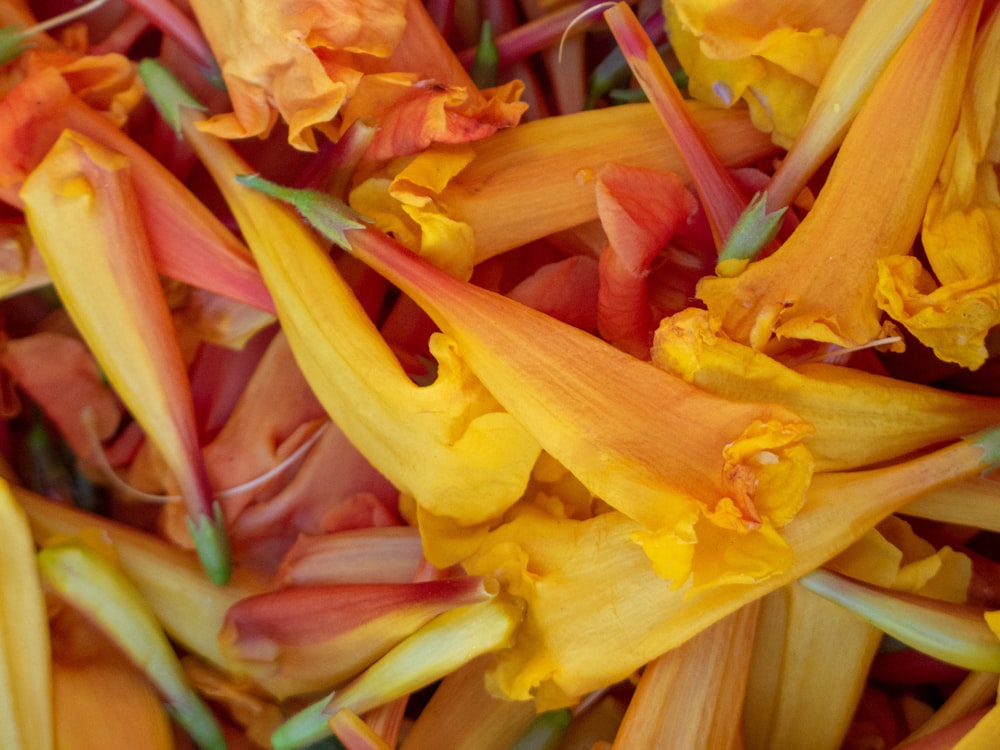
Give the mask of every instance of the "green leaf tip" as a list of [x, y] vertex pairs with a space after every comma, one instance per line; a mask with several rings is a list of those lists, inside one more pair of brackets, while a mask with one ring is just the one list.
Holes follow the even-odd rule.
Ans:
[[236, 176], [239, 183], [292, 206], [318, 231], [325, 237], [350, 253], [351, 247], [344, 233], [348, 230], [365, 228], [364, 218], [343, 202], [330, 195], [315, 190], [291, 188], [269, 181], [256, 174]]
[[751, 260], [755, 258], [767, 244], [773, 240], [780, 228], [786, 207], [770, 212], [766, 208], [766, 191], [757, 193], [743, 212], [730, 232], [720, 250], [716, 272], [721, 276], [734, 276], [739, 274]]
[[15, 59], [32, 46], [28, 41], [32, 34], [26, 33], [22, 27], [11, 26], [0, 28], [0, 65], [3, 65]]
[[478, 88], [489, 88], [496, 85], [499, 66], [499, 51], [494, 39], [491, 22], [485, 19], [482, 23], [480, 39], [470, 71], [470, 76]]
[[985, 472], [991, 471], [1000, 467], [1000, 425], [994, 427], [982, 430], [966, 438], [969, 442], [983, 450], [983, 455], [981, 461]]
[[199, 558], [209, 578], [216, 584], [223, 585], [228, 582], [232, 571], [232, 562], [230, 546], [225, 526], [225, 522], [219, 502], [215, 502], [212, 507], [213, 515], [203, 514], [197, 519], [188, 516], [187, 524]]
[[289, 718], [274, 731], [271, 736], [271, 744], [274, 750], [296, 750], [310, 746], [333, 735], [329, 723], [330, 716], [323, 711], [332, 699], [334, 694], [332, 693], [327, 696], [303, 709]]
[[181, 131], [180, 107], [185, 107], [206, 112], [206, 107], [189, 92], [173, 74], [157, 60], [150, 58], [145, 58], [138, 63], [138, 72], [147, 90], [148, 95], [162, 118], [179, 138]]

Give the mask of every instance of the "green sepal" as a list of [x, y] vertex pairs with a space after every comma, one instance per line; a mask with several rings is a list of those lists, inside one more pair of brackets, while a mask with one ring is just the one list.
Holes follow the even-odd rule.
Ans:
[[138, 63], [138, 73], [146, 88], [150, 99], [164, 121], [168, 124], [179, 138], [181, 134], [180, 108], [185, 107], [206, 112], [206, 107], [186, 89], [170, 71], [157, 60], [150, 58], [145, 58]]
[[499, 64], [499, 51], [495, 42], [492, 30], [492, 24], [488, 19], [482, 22], [480, 39], [470, 71], [470, 76], [479, 89], [488, 88], [496, 86]]
[[213, 515], [203, 514], [197, 519], [188, 516], [187, 521], [189, 532], [194, 542], [198, 556], [209, 578], [216, 584], [223, 585], [228, 582], [232, 571], [232, 561], [230, 545], [220, 504], [216, 501], [212, 506]]
[[15, 59], [24, 52], [32, 46], [28, 41], [31, 35], [25, 33], [22, 27], [9, 26], [0, 28], [0, 65], [3, 65]]
[[215, 717], [208, 707], [200, 699], [186, 702], [182, 705], [170, 703], [164, 703], [164, 707], [167, 712], [180, 726], [184, 728], [189, 736], [201, 750], [226, 750], [228, 746], [220, 727]]
[[332, 732], [329, 725], [330, 716], [323, 711], [333, 698], [334, 694], [332, 693], [327, 696], [301, 710], [289, 718], [272, 733], [270, 740], [274, 750], [295, 750], [306, 747], [331, 736]]
[[720, 251], [718, 260], [719, 264], [733, 261], [745, 267], [746, 263], [755, 258], [768, 243], [772, 241], [779, 231], [784, 214], [787, 209], [783, 207], [769, 213], [766, 208], [766, 190], [757, 193], [739, 218], [727, 237]]
[[236, 176], [239, 183], [295, 207], [299, 212], [317, 231], [343, 249], [351, 251], [350, 244], [344, 233], [349, 230], [366, 228], [363, 218], [345, 203], [325, 193], [309, 189], [299, 189], [283, 186], [265, 179], [256, 174]]

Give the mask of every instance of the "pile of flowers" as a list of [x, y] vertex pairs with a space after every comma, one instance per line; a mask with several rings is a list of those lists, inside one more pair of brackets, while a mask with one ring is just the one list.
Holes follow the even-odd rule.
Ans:
[[559, 0], [95, 0], [83, 3], [0, 0], [0, 408], [0, 746], [7, 748], [477, 748], [992, 748], [1000, 731], [1000, 482], [1000, 392], [996, 385], [1000, 299], [1000, 5], [989, 0], [563, 2]]

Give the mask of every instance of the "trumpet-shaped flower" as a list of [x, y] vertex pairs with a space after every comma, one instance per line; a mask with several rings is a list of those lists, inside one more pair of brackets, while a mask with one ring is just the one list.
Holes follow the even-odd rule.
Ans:
[[0, 587], [0, 741], [4, 747], [13, 750], [51, 750], [54, 746], [49, 632], [44, 598], [34, 558], [34, 545], [26, 517], [6, 482], [0, 479], [0, 576], [4, 584]]
[[880, 262], [878, 294], [880, 306], [926, 345], [932, 347], [939, 358], [973, 368], [981, 366], [988, 354], [984, 340], [989, 330], [1000, 322], [1000, 257], [996, 251], [1000, 241], [1000, 192], [996, 168], [1000, 158], [997, 138], [1000, 131], [1000, 76], [994, 63], [1000, 53], [1000, 18], [995, 12], [979, 35], [959, 121], [940, 172], [929, 198], [921, 237], [930, 272], [926, 271], [915, 257], [890, 257]]
[[867, 530], [926, 490], [964, 476], [976, 474], [1000, 460], [1000, 431], [995, 430], [905, 463], [867, 471], [815, 475], [804, 508], [780, 531], [791, 550], [792, 562], [786, 571], [751, 585], [737, 582], [699, 589], [701, 572], [715, 564], [731, 570], [734, 550], [725, 542], [713, 547], [700, 540], [694, 555], [706, 554], [712, 560], [701, 568], [696, 559], [694, 580], [679, 590], [666, 586], [634, 539], [642, 528], [619, 512], [608, 512], [583, 521], [554, 518], [528, 506], [488, 534], [478, 551], [463, 563], [470, 575], [495, 575], [508, 592], [527, 601], [526, 617], [513, 648], [499, 654], [491, 677], [496, 688], [514, 701], [534, 697], [540, 709], [567, 705], [588, 692], [621, 680], [644, 663], [679, 645], [725, 615], [816, 568], [860, 538]]
[[846, 346], [864, 345], [884, 332], [875, 296], [879, 258], [908, 253], [920, 226], [924, 207], [957, 117], [963, 80], [967, 69], [980, 3], [976, 1], [936, 4], [923, 18], [895, 55], [856, 118], [841, 147], [829, 177], [811, 211], [786, 242], [774, 254], [752, 264], [736, 279], [704, 278], [697, 293], [732, 338], [762, 349], [773, 337], [811, 340]]
[[126, 158], [68, 130], [21, 188], [28, 222], [63, 302], [112, 384], [162, 455], [178, 483], [189, 512], [191, 532], [208, 573], [217, 582], [226, 582], [230, 573], [230, 554], [221, 512], [214, 502], [200, 451], [186, 371], [173, 331], [168, 308], [151, 260], [144, 228], [140, 222]]
[[710, 3], [681, 0], [662, 3], [673, 47], [690, 79], [689, 90], [693, 97], [720, 107], [729, 107], [741, 100], [746, 102], [757, 126], [771, 134], [777, 144], [788, 147], [801, 128], [816, 92], [845, 32], [862, 4], [862, 0], [839, 3], [814, 3], [797, 0], [772, 0], [766, 3], [751, 3], [744, 0], [717, 0]]
[[421, 2], [410, 0], [381, 0], [376, 3], [345, 0], [321, 6], [286, 0], [277, 3], [258, 0], [248, 3], [197, 0], [191, 5], [215, 54], [233, 103], [234, 113], [214, 117], [201, 127], [226, 139], [268, 134], [280, 115], [289, 125], [289, 144], [304, 150], [316, 150], [315, 129], [335, 139], [361, 115], [378, 120], [382, 130], [371, 146], [375, 159], [415, 152], [435, 141], [456, 142], [479, 138], [517, 122], [526, 105], [516, 102], [520, 84], [481, 93], [456, 62], [450, 67], [440, 62], [441, 57], [456, 59], [435, 28]]
[[[255, 178], [252, 183], [296, 202], [319, 227], [405, 292], [455, 341], [465, 361], [502, 405], [526, 427], [547, 453], [565, 466], [595, 495], [646, 527], [644, 543], [662, 575], [679, 585], [689, 576], [700, 537], [715, 536], [715, 544], [732, 544], [745, 564], [756, 555], [758, 562], [740, 568], [733, 576], [765, 577], [787, 566], [786, 549], [774, 529], [787, 523], [800, 507], [812, 470], [811, 457], [800, 441], [812, 428], [784, 409], [766, 404], [738, 404], [713, 397], [585, 333], [503, 297], [449, 276], [375, 230], [345, 219], [346, 207], [319, 194], [286, 190]], [[719, 582], [724, 570], [695, 572], [704, 583]], [[425, 512], [436, 513], [417, 497]], [[684, 424], [683, 436], [675, 430]]]
[[709, 392], [737, 401], [758, 400], [782, 404], [816, 427], [804, 440], [814, 457], [818, 471], [842, 470], [880, 463], [1000, 423], [1000, 399], [949, 392], [831, 364], [805, 363], [793, 368], [747, 346], [729, 339], [708, 312], [691, 308], [661, 321], [654, 339], [652, 362]]
[[[651, 104], [634, 104], [545, 118], [502, 131], [486, 139], [465, 144], [474, 156], [464, 165], [458, 161], [455, 149], [435, 158], [428, 151], [421, 174], [456, 172], [444, 185], [428, 176], [418, 183], [395, 180], [410, 162], [392, 162], [352, 190], [349, 202], [360, 214], [371, 218], [382, 231], [393, 231], [402, 243], [419, 252], [427, 235], [436, 247], [470, 248], [471, 258], [459, 257], [441, 265], [447, 268], [466, 268], [531, 241], [598, 219], [595, 179], [609, 163], [678, 173], [685, 180], [690, 178], [685, 162], [672, 140], [664, 131]], [[753, 163], [775, 151], [772, 143], [752, 125], [744, 112], [719, 110], [691, 104], [692, 118], [724, 165], [731, 167]]]
[[254, 678], [258, 675], [279, 698], [331, 688], [354, 676], [437, 615], [457, 607], [489, 599], [496, 594], [496, 585], [473, 577], [438, 581], [398, 584], [340, 584], [289, 587], [243, 599], [229, 609], [219, 639], [231, 671]]
[[498, 516], [519, 498], [540, 449], [529, 433], [499, 406], [465, 366], [453, 341], [435, 336], [430, 350], [439, 363], [435, 383], [422, 388], [409, 379], [349, 287], [336, 270], [316, 236], [306, 228], [292, 210], [235, 181], [236, 176], [252, 171], [225, 142], [195, 129], [196, 113], [182, 111], [185, 133], [216, 180], [241, 226], [279, 308], [279, 316], [301, 370], [326, 410], [351, 441], [392, 484], [439, 513], [467, 525]]

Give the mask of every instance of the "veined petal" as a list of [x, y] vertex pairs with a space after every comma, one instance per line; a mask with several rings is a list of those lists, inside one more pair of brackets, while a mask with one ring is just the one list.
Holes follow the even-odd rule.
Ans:
[[497, 588], [478, 578], [461, 578], [439, 581], [398, 584], [343, 584], [288, 587], [241, 600], [229, 610], [219, 636], [230, 670], [256, 678], [280, 698], [330, 688], [356, 675], [398, 643], [438, 615], [451, 609], [491, 598]]
[[739, 277], [728, 279], [706, 278], [699, 284], [698, 294], [731, 337], [761, 350], [775, 337], [826, 342], [848, 347], [867, 344], [883, 332], [875, 296], [879, 258], [908, 253], [922, 221], [924, 206], [946, 148], [958, 112], [960, 93], [958, 82], [964, 80], [980, 6], [979, 0], [935, 4], [905, 41], [855, 119], [815, 205], [789, 239], [773, 255], [751, 264]]
[[0, 739], [4, 748], [15, 750], [51, 750], [54, 746], [54, 734], [49, 633], [45, 603], [35, 561], [35, 549], [26, 517], [6, 482], [0, 479], [0, 578], [3, 582], [0, 586]]
[[654, 363], [707, 391], [737, 401], [762, 401], [782, 404], [816, 427], [804, 440], [816, 460], [818, 471], [842, 470], [880, 463], [949, 439], [953, 439], [1000, 422], [1000, 400], [945, 391], [835, 365], [811, 362], [791, 368], [741, 343], [730, 340], [707, 311], [689, 309], [661, 321], [655, 337], [652, 353]]
[[453, 340], [436, 335], [429, 346], [438, 363], [437, 379], [431, 386], [419, 387], [409, 379], [316, 238], [290, 209], [235, 181], [235, 177], [252, 171], [226, 143], [194, 129], [195, 114], [187, 111], [185, 133], [213, 175], [241, 225], [279, 309], [279, 317], [303, 373], [330, 416], [372, 464], [396, 486], [438, 513], [469, 525], [499, 516], [520, 497], [540, 448], [527, 430], [506, 413], [466, 367]]
[[27, 221], [63, 302], [115, 389], [162, 455], [176, 479], [188, 509], [200, 555], [212, 579], [224, 583], [230, 573], [229, 550], [220, 516], [214, 518], [212, 493], [200, 451], [186, 371], [173, 331], [168, 309], [149, 252], [144, 228], [140, 221], [126, 158], [68, 130], [22, 186]]

